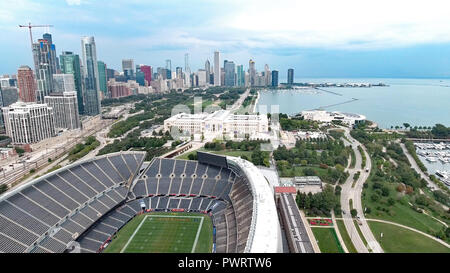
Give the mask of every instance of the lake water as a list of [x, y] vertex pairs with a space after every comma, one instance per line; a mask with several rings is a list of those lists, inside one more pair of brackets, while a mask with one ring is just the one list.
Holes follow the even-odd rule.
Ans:
[[388, 79], [384, 78], [356, 79], [326, 79], [317, 78], [313, 79], [296, 79], [295, 82], [332, 83], [370, 83], [375, 84], [381, 82], [390, 86], [384, 87], [358, 88], [348, 88], [334, 87], [321, 89], [339, 93], [339, 95], [313, 89], [309, 89], [305, 91], [293, 90], [261, 90], [258, 105], [266, 105], [269, 112], [271, 105], [279, 105], [279, 113], [293, 114], [301, 111], [322, 108], [329, 111], [338, 111], [362, 114], [378, 124], [380, 128], [389, 128], [396, 125], [401, 126], [406, 122], [413, 126], [432, 126], [438, 122], [450, 127], [450, 79]]

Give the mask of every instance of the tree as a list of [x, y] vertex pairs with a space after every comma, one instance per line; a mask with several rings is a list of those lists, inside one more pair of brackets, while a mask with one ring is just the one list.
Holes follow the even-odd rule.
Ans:
[[351, 209], [351, 211], [350, 212], [352, 217], [356, 217], [357, 215], [357, 210], [355, 209]]
[[8, 190], [8, 186], [5, 184], [1, 184], [0, 187], [0, 194], [1, 194], [7, 191]]
[[390, 190], [388, 187], [384, 186], [381, 188], [382, 192], [382, 196], [389, 196]]
[[17, 146], [15, 148], [16, 153], [20, 155], [18, 156], [22, 156], [25, 152], [26, 151], [22, 148]]
[[376, 194], [372, 194], [371, 196], [371, 200], [375, 202], [376, 202], [380, 199], [380, 195]]
[[389, 206], [393, 206], [395, 203], [395, 199], [391, 197], [390, 198], [389, 197], [387, 201]]
[[411, 126], [410, 125], [409, 123], [403, 123], [403, 124], [406, 130], [407, 129]]
[[434, 137], [439, 138], [445, 138], [449, 136], [450, 134], [450, 128], [448, 128], [441, 124], [436, 124], [432, 129], [431, 131], [434, 136]]

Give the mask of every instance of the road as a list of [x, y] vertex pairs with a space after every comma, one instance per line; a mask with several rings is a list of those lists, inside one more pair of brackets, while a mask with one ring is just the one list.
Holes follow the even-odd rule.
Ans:
[[[346, 138], [351, 142], [345, 141], [348, 144], [350, 144], [356, 156], [356, 163], [355, 168], [346, 169], [350, 174], [346, 182], [342, 185], [341, 198], [341, 206], [344, 212], [343, 215], [343, 221], [349, 235], [358, 253], [366, 253], [370, 251], [376, 253], [382, 253], [383, 251], [381, 247], [375, 238], [365, 218], [361, 198], [363, 186], [370, 174], [371, 166], [371, 159], [364, 146], [355, 139], [351, 137], [349, 128], [343, 127]], [[360, 218], [361, 224], [359, 227], [368, 245], [365, 246], [357, 231], [350, 213], [349, 199], [353, 199], [353, 208], [357, 210], [357, 214]], [[362, 147], [366, 158], [366, 165], [364, 169], [362, 167], [362, 157], [358, 149], [358, 145]], [[353, 188], [352, 186], [354, 174], [359, 171], [360, 175]], [[368, 172], [364, 171], [368, 168]]]
[[[420, 176], [422, 178], [427, 182], [428, 186], [432, 191], [440, 189], [438, 185], [433, 182], [420, 168], [415, 160], [409, 152], [404, 144], [405, 143], [400, 143], [400, 145], [409, 162], [412, 167]], [[436, 204], [440, 205], [444, 210], [449, 210], [449, 207], [445, 205], [438, 202], [439, 201], [434, 200]]]
[[400, 143], [400, 145], [410, 164], [413, 168], [420, 176], [422, 178], [428, 183], [429, 187], [433, 190], [438, 190], [439, 188], [419, 167], [417, 163], [410, 153], [409, 152], [404, 144], [405, 143]]
[[239, 109], [244, 101], [246, 99], [250, 92], [250, 88], [248, 88], [240, 97], [231, 107], [232, 108], [226, 110], [230, 110], [232, 112], [239, 110]]

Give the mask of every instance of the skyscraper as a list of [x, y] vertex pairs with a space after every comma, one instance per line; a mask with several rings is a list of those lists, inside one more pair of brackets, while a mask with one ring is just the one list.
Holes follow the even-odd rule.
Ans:
[[190, 87], [194, 85], [193, 84], [191, 77], [191, 73], [189, 61], [189, 53], [185, 53], [185, 83], [186, 87]]
[[55, 46], [52, 42], [52, 39], [50, 34], [47, 33], [43, 35], [43, 39], [39, 39], [37, 43], [33, 43], [33, 55], [34, 59], [35, 71], [37, 83], [37, 101], [43, 102], [45, 96], [53, 92], [53, 74], [57, 74], [59, 66], [57, 64], [56, 51]]
[[83, 74], [85, 85], [85, 114], [93, 116], [101, 113], [101, 109], [99, 91], [99, 81], [97, 60], [96, 53], [96, 47], [94, 37], [90, 36], [91, 37], [83, 37], [81, 41], [83, 62]]
[[58, 93], [62, 94], [64, 92], [70, 92], [75, 91], [75, 87], [74, 78], [72, 74], [54, 74], [53, 76], [54, 88], [54, 92], [52, 93]]
[[224, 81], [225, 79], [224, 84], [226, 86], [235, 86], [235, 65], [233, 61], [229, 61], [225, 60], [224, 63], [224, 70], [225, 72]]
[[215, 51], [214, 54], [214, 86], [220, 86], [221, 84], [221, 78], [220, 61], [220, 55], [219, 51]]
[[103, 95], [101, 96], [104, 98], [108, 97], [107, 96], [107, 79], [106, 70], [107, 68], [105, 63], [101, 61], [97, 61], [98, 68], [99, 84], [99, 88]]
[[198, 83], [197, 85], [201, 87], [206, 86], [207, 82], [206, 80], [207, 78], [206, 74], [206, 70], [203, 69], [199, 69], [197, 75], [198, 73]]
[[77, 103], [77, 96], [75, 90], [70, 92], [54, 93], [44, 98], [44, 102], [53, 109], [54, 120], [55, 128], [62, 129], [68, 129], [70, 130], [82, 127], [81, 126]]
[[44, 33], [43, 35], [43, 39], [48, 41], [51, 45], [50, 50], [50, 57], [52, 69], [54, 72], [55, 73], [60, 73], [60, 69], [59, 62], [56, 52], [56, 50], [55, 46], [52, 41], [52, 35], [48, 33]]
[[125, 76], [127, 80], [135, 78], [134, 77], [134, 60], [132, 59], [123, 59], [122, 62], [122, 68]]
[[5, 125], [6, 134], [11, 138], [13, 144], [28, 144], [37, 142], [47, 138], [53, 137], [55, 133], [54, 117], [52, 108], [45, 104], [30, 103], [20, 102], [16, 102], [7, 107], [3, 107], [2, 109]]
[[36, 85], [34, 79], [33, 72], [31, 68], [27, 66], [21, 66], [18, 70], [18, 75], [17, 77], [18, 81], [19, 95], [20, 100], [24, 102], [36, 102]]
[[288, 68], [287, 80], [287, 84], [291, 85], [292, 84], [294, 83], [294, 69], [290, 68], [289, 70]]
[[251, 58], [249, 61], [249, 82], [250, 86], [255, 86], [256, 84], [256, 72], [255, 63]]
[[278, 72], [277, 70], [273, 70], [272, 73], [272, 81], [271, 83], [272, 87], [277, 87], [278, 85]]
[[183, 77], [183, 71], [182, 67], [176, 67], [176, 78], [178, 79], [182, 79]]
[[209, 60], [206, 60], [205, 64], [206, 78], [206, 83], [208, 83], [209, 85], [210, 81], [211, 67]]
[[271, 84], [271, 77], [272, 75], [270, 70], [268, 64], [265, 64], [264, 75], [264, 85], [266, 86], [270, 86]]
[[67, 51], [63, 51], [60, 57], [60, 62], [61, 72], [65, 74], [72, 74], [74, 78], [75, 88], [77, 95], [78, 106], [79, 114], [84, 114], [84, 82], [81, 71], [80, 60], [79, 55], [77, 55]]
[[151, 81], [152, 81], [152, 67], [147, 65], [141, 65], [140, 68], [141, 72], [145, 73], [144, 74], [144, 78], [147, 83], [148, 87], [149, 86]]
[[172, 79], [172, 72], [171, 61], [172, 60], [168, 59], [166, 61], [166, 74], [167, 72], [166, 76], [167, 74], [166, 78], [168, 79]]
[[239, 86], [244, 86], [245, 84], [245, 73], [243, 67], [243, 65], [237, 65], [236, 70], [237, 70], [236, 81], [236, 85]]
[[145, 86], [145, 75], [143, 71], [141, 71], [141, 67], [140, 65], [136, 65], [136, 82], [141, 86]]

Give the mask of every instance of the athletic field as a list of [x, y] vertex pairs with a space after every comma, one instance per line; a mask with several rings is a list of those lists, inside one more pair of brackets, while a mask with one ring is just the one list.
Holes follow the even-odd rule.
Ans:
[[105, 249], [104, 252], [109, 253], [191, 253], [195, 252], [200, 253], [212, 252], [212, 225], [210, 217], [204, 214], [190, 213], [147, 213], [138, 216], [133, 219], [119, 231], [117, 235]]

